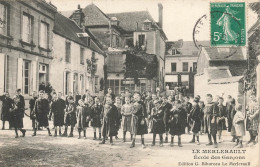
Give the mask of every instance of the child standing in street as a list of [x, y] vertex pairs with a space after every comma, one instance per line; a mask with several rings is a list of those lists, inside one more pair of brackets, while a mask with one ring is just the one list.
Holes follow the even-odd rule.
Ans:
[[150, 118], [153, 122], [153, 129], [151, 130], [153, 134], [153, 139], [152, 146], [156, 145], [155, 144], [156, 133], [157, 134], [159, 134], [160, 140], [160, 147], [164, 146], [163, 145], [163, 133], [165, 133], [165, 127], [163, 119], [164, 115], [164, 113], [161, 106], [160, 105], [159, 101], [157, 100], [155, 100], [154, 103], [155, 107], [152, 109], [150, 117], [152, 118]]
[[148, 132], [147, 126], [145, 118], [146, 118], [146, 112], [144, 106], [141, 101], [141, 94], [138, 92], [137, 91], [134, 95], [134, 101], [135, 101], [133, 105], [133, 111], [131, 123], [131, 133], [133, 136], [132, 143], [130, 147], [131, 148], [135, 147], [135, 141], [136, 135], [141, 135], [142, 147], [143, 148], [145, 148], [144, 139], [144, 134], [147, 134]]
[[96, 134], [96, 129], [98, 129], [99, 135], [99, 140], [101, 140], [101, 129], [102, 123], [101, 125], [102, 115], [103, 107], [100, 101], [100, 98], [99, 97], [95, 97], [95, 103], [91, 108], [91, 125], [93, 128], [94, 133], [94, 137], [93, 140], [96, 140], [97, 139]]
[[106, 103], [104, 107], [103, 117], [102, 124], [102, 134], [103, 138], [101, 143], [100, 141], [100, 144], [105, 144], [106, 135], [110, 137], [110, 144], [113, 145], [113, 140], [112, 138], [118, 134], [118, 112], [116, 107], [113, 103], [112, 98], [111, 96], [106, 96], [106, 100], [105, 98]]
[[86, 110], [84, 108], [84, 103], [82, 99], [81, 98], [78, 102], [79, 105], [77, 107], [77, 124], [79, 136], [78, 139], [82, 138], [81, 137], [81, 131], [83, 131], [85, 140], [86, 138]]
[[257, 143], [256, 138], [258, 136], [259, 128], [259, 114], [260, 112], [259, 107], [259, 103], [256, 98], [255, 95], [251, 95], [250, 97], [250, 101], [248, 106], [247, 117], [247, 130], [248, 130], [250, 135], [250, 139], [247, 143], [247, 144], [251, 144], [255, 145]]
[[[63, 134], [64, 137], [73, 137], [73, 132], [76, 122], [77, 122], [76, 117], [76, 106], [74, 102], [74, 98], [71, 96], [70, 96], [66, 99], [68, 100], [68, 104], [66, 108], [65, 117], [65, 130]], [[71, 130], [69, 136], [67, 134], [68, 126], [71, 126]]]
[[199, 145], [200, 144], [199, 139], [199, 132], [201, 128], [200, 113], [201, 115], [199, 104], [198, 106], [199, 100], [199, 98], [197, 97], [194, 98], [194, 103], [195, 103], [191, 110], [190, 115], [192, 126], [191, 126], [193, 134], [193, 137], [191, 141], [189, 142], [191, 143], [195, 143], [195, 135], [197, 139], [197, 145]]
[[[122, 121], [123, 138], [123, 142], [127, 141], [126, 140], [126, 132], [131, 132], [131, 122], [133, 109], [133, 105], [130, 102], [130, 98], [131, 97], [127, 96], [125, 98], [125, 103], [122, 107], [121, 109]], [[132, 133], [131, 135], [131, 141], [132, 139]]]
[[226, 113], [226, 108], [223, 104], [224, 100], [223, 97], [219, 97], [218, 99], [218, 103], [219, 115], [217, 122], [218, 124], [218, 129], [219, 143], [223, 142], [222, 141], [222, 137], [221, 139], [222, 133], [223, 132], [221, 131], [226, 130], [226, 126], [225, 121], [226, 123], [225, 119], [227, 114]]
[[238, 148], [243, 148], [243, 143], [242, 145], [243, 140], [243, 136], [245, 136], [245, 123], [244, 125], [245, 116], [242, 111], [242, 105], [240, 104], [239, 103], [236, 107], [236, 111], [237, 111], [233, 119], [233, 124], [231, 132], [234, 131], [235, 133], [235, 134], [237, 141], [236, 145], [233, 147]]
[[212, 95], [211, 94], [207, 94], [206, 97], [206, 102], [204, 110], [204, 125], [205, 133], [209, 134], [208, 135], [208, 140], [209, 140], [208, 144], [205, 144], [208, 146], [213, 145], [212, 138], [213, 136], [214, 143], [214, 147], [217, 148], [218, 146], [216, 138], [217, 130], [217, 119], [219, 115], [218, 111], [218, 107], [213, 101]]
[[186, 121], [185, 123], [186, 117], [186, 113], [182, 107], [181, 101], [180, 100], [176, 100], [178, 101], [175, 101], [175, 105], [172, 109], [171, 112], [170, 121], [169, 119], [170, 125], [170, 132], [169, 132], [171, 135], [171, 146], [174, 146], [174, 136], [177, 135], [178, 137], [178, 146], [181, 147], [182, 147], [181, 139], [181, 135], [184, 134], [185, 134], [185, 129]]
[[[122, 116], [121, 115], [121, 110], [122, 104], [121, 100], [119, 96], [118, 95], [115, 99], [115, 103], [113, 104], [117, 107], [118, 115], [118, 121], [119, 123], [117, 129], [118, 127], [118, 131], [119, 131], [121, 123]], [[115, 136], [116, 139], [118, 139], [118, 136]]]
[[57, 127], [59, 127], [59, 134], [61, 137], [61, 128], [64, 124], [64, 110], [66, 106], [65, 107], [65, 102], [64, 100], [60, 98], [61, 94], [60, 96], [59, 94], [59, 98], [55, 92], [54, 92], [52, 96], [53, 96], [53, 99], [51, 105], [51, 109], [49, 117], [49, 121], [51, 119], [52, 113], [53, 115], [53, 122], [55, 131], [54, 136], [55, 138], [57, 135]]
[[[53, 136], [52, 135], [49, 128], [48, 116], [50, 108], [49, 103], [47, 99], [45, 99], [44, 91], [40, 90], [42, 91], [39, 91], [39, 97], [36, 101], [35, 104], [34, 109], [36, 116], [36, 120], [39, 125], [39, 127], [46, 127], [48, 131], [49, 136]], [[34, 132], [32, 136], [36, 136], [36, 133], [37, 129], [36, 131], [37, 127], [36, 129], [35, 127]]]
[[16, 130], [20, 130], [21, 131], [23, 135], [21, 136], [23, 137], [25, 136], [26, 130], [22, 129], [23, 127], [23, 120], [24, 108], [22, 106], [22, 102], [21, 104], [20, 99], [18, 95], [15, 95], [13, 99], [13, 103], [11, 108], [12, 116], [11, 120], [12, 120], [15, 130], [15, 134], [16, 134], [15, 138], [18, 138], [18, 131]]

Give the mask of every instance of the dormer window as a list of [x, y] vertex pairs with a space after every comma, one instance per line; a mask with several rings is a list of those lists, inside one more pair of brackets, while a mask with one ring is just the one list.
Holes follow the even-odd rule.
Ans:
[[119, 26], [119, 19], [118, 21], [117, 17], [111, 17], [111, 25], [114, 25]]
[[172, 55], [176, 55], [177, 53], [177, 49], [172, 49]]
[[150, 30], [151, 28], [151, 24], [152, 22], [150, 20], [146, 19], [143, 23], [144, 27], [142, 28], [145, 30]]

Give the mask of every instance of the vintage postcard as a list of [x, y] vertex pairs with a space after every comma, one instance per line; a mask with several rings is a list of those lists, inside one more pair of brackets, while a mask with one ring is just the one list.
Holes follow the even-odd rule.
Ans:
[[31, 166], [64, 167], [185, 167], [260, 167], [259, 153], [260, 99], [260, 0], [102, 0], [0, 0], [0, 167], [26, 167]]

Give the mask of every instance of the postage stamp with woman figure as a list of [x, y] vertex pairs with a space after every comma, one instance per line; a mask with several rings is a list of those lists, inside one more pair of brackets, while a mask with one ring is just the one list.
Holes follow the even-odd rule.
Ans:
[[230, 2], [226, 3], [223, 2], [219, 3], [210, 3], [210, 15], [211, 22], [210, 20], [211, 26], [210, 25], [211, 31], [210, 32], [211, 40], [211, 46], [245, 46], [246, 44], [246, 30], [245, 3], [243, 2]]

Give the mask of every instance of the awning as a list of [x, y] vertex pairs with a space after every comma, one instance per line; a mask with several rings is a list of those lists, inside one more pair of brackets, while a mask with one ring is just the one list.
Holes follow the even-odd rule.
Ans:
[[178, 76], [176, 75], [165, 75], [165, 82], [178, 82]]

